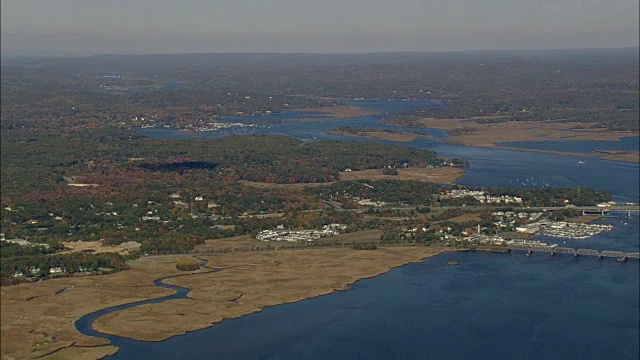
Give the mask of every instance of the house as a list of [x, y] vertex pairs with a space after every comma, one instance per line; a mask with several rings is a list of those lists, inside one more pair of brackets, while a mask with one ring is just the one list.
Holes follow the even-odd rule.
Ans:
[[386, 202], [382, 202], [378, 201], [375, 202], [369, 199], [363, 199], [359, 201], [358, 200], [358, 205], [363, 206], [367, 206], [382, 207], [386, 205]]
[[526, 224], [528, 225], [523, 225], [516, 227], [516, 231], [519, 232], [528, 233], [532, 234], [540, 230], [540, 225], [538, 224]]
[[57, 274], [62, 273], [65, 271], [60, 267], [54, 267], [49, 269], [49, 274]]

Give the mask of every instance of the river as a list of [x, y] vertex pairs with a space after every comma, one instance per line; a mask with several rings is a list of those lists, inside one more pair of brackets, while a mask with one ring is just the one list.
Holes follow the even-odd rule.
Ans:
[[[446, 359], [545, 358], [549, 359], [586, 358], [639, 359], [640, 315], [639, 263], [635, 260], [624, 263], [587, 257], [511, 254], [473, 253], [444, 254], [392, 270], [378, 277], [359, 281], [349, 290], [295, 303], [269, 307], [261, 312], [222, 322], [212, 327], [159, 342], [144, 342], [107, 336], [121, 350], [109, 359], [352, 359], [427, 358]], [[436, 150], [441, 156], [466, 158], [472, 163], [460, 183], [472, 186], [502, 186], [525, 187], [558, 186], [586, 186], [611, 191], [617, 200], [638, 202], [638, 164], [540, 153], [450, 145], [443, 142], [447, 133], [439, 130], [427, 130], [433, 136], [403, 145]], [[424, 106], [439, 106], [438, 102], [383, 102], [358, 102], [358, 105], [382, 110], [383, 114], [357, 118], [265, 125], [242, 129], [246, 133], [284, 134], [309, 141], [329, 138], [375, 141], [327, 134], [328, 130], [347, 125], [387, 128], [380, 120], [394, 113]], [[587, 240], [553, 239], [565, 246], [632, 251], [638, 251], [639, 218], [636, 214], [629, 218], [604, 219], [599, 222], [614, 225], [615, 229]], [[157, 138], [189, 137], [180, 131], [142, 129], [138, 132]], [[228, 118], [229, 122], [291, 119], [301, 115], [290, 112], [258, 118]], [[78, 329], [85, 334], [99, 335], [89, 328], [93, 313], [77, 323]], [[197, 135], [212, 138], [229, 135], [231, 130]], [[459, 261], [459, 266], [448, 266], [447, 261]], [[176, 296], [184, 296], [185, 289], [178, 289]]]

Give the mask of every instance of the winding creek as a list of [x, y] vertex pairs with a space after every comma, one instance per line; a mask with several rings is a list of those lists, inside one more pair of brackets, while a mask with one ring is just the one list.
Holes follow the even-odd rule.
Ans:
[[[105, 338], [121, 349], [112, 359], [275, 358], [336, 359], [359, 358], [480, 358], [606, 358], [637, 359], [640, 320], [638, 262], [619, 263], [559, 256], [554, 257], [467, 253], [446, 253], [417, 264], [406, 265], [374, 278], [357, 282], [350, 290], [294, 303], [269, 307], [258, 313], [225, 321], [212, 327], [173, 337], [161, 342], [144, 342], [101, 333], [90, 326], [100, 316], [140, 305], [187, 298], [188, 288], [164, 284], [165, 278], [155, 280], [153, 285], [174, 290], [174, 295], [116, 306], [86, 315], [76, 322], [76, 328], [85, 335]], [[470, 159], [472, 164], [459, 183], [472, 186], [538, 187], [543, 183], [553, 186], [588, 186], [611, 191], [618, 200], [638, 202], [638, 164], [592, 159], [578, 163], [579, 157], [452, 145], [443, 142], [446, 133], [439, 130], [415, 129], [429, 132], [432, 136], [402, 145], [436, 150], [441, 156]], [[381, 123], [381, 119], [391, 114], [421, 106], [440, 106], [436, 103], [368, 102], [358, 105], [382, 110], [382, 114], [354, 119], [342, 119], [291, 124], [275, 124], [248, 128], [251, 133], [283, 134], [309, 141], [323, 139], [375, 140], [332, 135], [325, 133], [340, 126], [389, 127]], [[638, 215], [628, 219], [603, 219], [599, 223], [615, 226], [612, 232], [592, 237], [584, 244], [596, 248], [612, 248], [638, 251]], [[186, 137], [184, 133], [173, 130], [154, 130], [142, 129], [141, 133], [157, 138]], [[300, 114], [285, 113], [261, 119], [266, 121], [291, 118]], [[222, 131], [215, 133], [202, 133], [201, 137], [214, 138], [232, 133]], [[583, 243], [566, 239], [566, 246], [580, 247]], [[447, 266], [448, 261], [458, 261], [460, 266]], [[248, 121], [230, 117], [229, 122]]]

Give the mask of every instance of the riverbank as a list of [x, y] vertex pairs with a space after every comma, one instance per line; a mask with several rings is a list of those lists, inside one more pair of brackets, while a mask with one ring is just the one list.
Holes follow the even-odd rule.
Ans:
[[[138, 306], [101, 317], [93, 324], [96, 330], [118, 336], [150, 341], [158, 341], [187, 332], [205, 328], [224, 319], [238, 317], [259, 311], [265, 307], [307, 299], [346, 289], [357, 280], [382, 274], [393, 268], [424, 259], [450, 249], [431, 247], [389, 247], [371, 251], [346, 248], [248, 252], [198, 256], [209, 261], [209, 266], [224, 269], [219, 272], [167, 279], [165, 283], [190, 288], [188, 298]], [[111, 275], [91, 277], [54, 279], [44, 282], [2, 287], [2, 357], [9, 359], [43, 358], [50, 359], [97, 359], [112, 353], [116, 350], [106, 339], [84, 336], [76, 330], [73, 323], [83, 316], [112, 306], [171, 295], [172, 291], [151, 285], [155, 279], [184, 273], [175, 269], [175, 262], [179, 256], [154, 256], [141, 258], [130, 262], [131, 269]], [[68, 289], [56, 295], [63, 288]]]

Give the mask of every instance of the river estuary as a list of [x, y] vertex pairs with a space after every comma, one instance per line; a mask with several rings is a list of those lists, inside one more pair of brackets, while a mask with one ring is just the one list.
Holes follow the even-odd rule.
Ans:
[[[466, 252], [445, 254], [392, 270], [378, 277], [359, 281], [349, 290], [295, 303], [269, 307], [261, 312], [222, 322], [211, 327], [159, 342], [144, 342], [99, 334], [90, 328], [91, 321], [111, 309], [88, 315], [76, 323], [78, 329], [85, 334], [106, 337], [121, 350], [109, 359], [389, 359], [393, 358], [476, 359], [514, 358], [523, 359], [609, 358], [638, 360], [640, 331], [639, 263], [635, 260], [624, 263], [587, 257], [511, 254], [477, 253]], [[403, 145], [434, 150], [444, 157], [458, 157], [470, 160], [471, 165], [459, 183], [471, 186], [539, 187], [543, 186], [588, 187], [611, 191], [618, 201], [639, 202], [638, 164], [558, 155], [452, 145], [442, 142], [447, 133], [439, 130], [413, 129], [432, 135]], [[332, 138], [359, 141], [380, 141], [331, 135], [326, 132], [341, 126], [396, 128], [382, 124], [381, 119], [391, 114], [425, 106], [439, 106], [439, 102], [358, 102], [359, 106], [381, 110], [382, 114], [358, 118], [262, 125], [242, 128], [243, 133], [288, 135], [309, 141]], [[638, 251], [639, 219], [637, 213], [630, 217], [601, 219], [598, 223], [614, 225], [614, 229], [585, 240], [553, 239], [562, 246], [631, 251]], [[262, 122], [290, 119], [306, 115], [289, 112], [255, 118], [228, 118], [229, 122], [251, 121]], [[173, 138], [190, 136], [176, 130], [142, 129], [138, 131], [153, 138]], [[197, 134], [211, 139], [232, 134], [232, 129]], [[177, 287], [178, 292], [170, 298], [184, 297], [188, 290]], [[563, 150], [563, 143], [552, 144], [555, 150]], [[459, 261], [459, 266], [447, 266], [448, 261]]]

